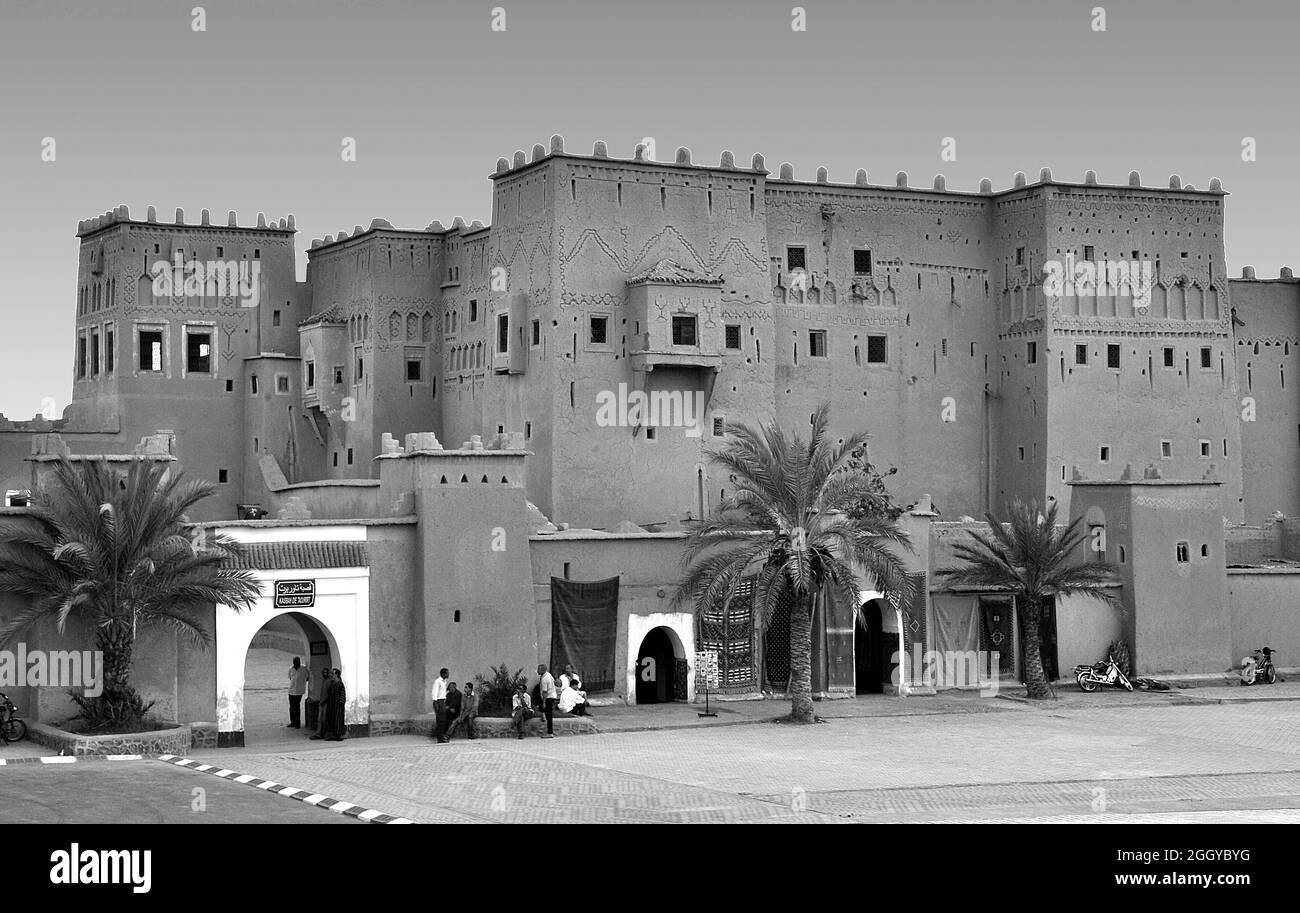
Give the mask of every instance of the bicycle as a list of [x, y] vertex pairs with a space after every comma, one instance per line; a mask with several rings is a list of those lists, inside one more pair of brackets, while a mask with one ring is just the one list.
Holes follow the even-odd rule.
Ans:
[[25, 722], [17, 717], [17, 707], [4, 693], [0, 692], [0, 736], [6, 744], [19, 741], [27, 736], [27, 726]]

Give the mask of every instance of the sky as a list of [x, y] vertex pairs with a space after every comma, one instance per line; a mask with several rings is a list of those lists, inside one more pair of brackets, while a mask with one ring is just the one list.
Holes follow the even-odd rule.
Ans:
[[[920, 187], [942, 172], [950, 189], [975, 190], [984, 176], [1001, 190], [1022, 170], [1033, 180], [1044, 165], [1060, 180], [1079, 180], [1091, 168], [1103, 183], [1122, 183], [1137, 169], [1147, 185], [1164, 186], [1173, 172], [1202, 190], [1217, 176], [1227, 191], [1227, 259], [1233, 276], [1248, 263], [1264, 278], [1299, 260], [1294, 47], [1300, 4], [1289, 2], [990, 0], [976, 2], [805, 0], [803, 31], [795, 31], [794, 5], [760, 0], [492, 0], [185, 0], [0, 0], [0, 414], [29, 420], [50, 396], [61, 412], [71, 393], [79, 222], [124, 202], [139, 219], [151, 203], [166, 222], [180, 206], [191, 221], [206, 207], [217, 221], [234, 208], [242, 225], [295, 213], [300, 279], [311, 239], [384, 217], [397, 227], [421, 229], [434, 219], [490, 222], [490, 174], [497, 159], [563, 134], [568, 151], [586, 154], [602, 139], [614, 157], [630, 157], [637, 142], [653, 136], [660, 161], [686, 145], [697, 162], [714, 163], [726, 148], [743, 164], [762, 151], [770, 171], [789, 161], [803, 180], [825, 165], [832, 181], [851, 182], [858, 167], [884, 185], [901, 169]], [[343, 161], [343, 138], [355, 139], [356, 161]], [[945, 137], [955, 141], [955, 161], [941, 160]], [[505, 10], [505, 31], [493, 31], [494, 8]], [[1242, 160], [1245, 138], [1254, 139], [1254, 161]], [[205, 30], [194, 31], [195, 7], [203, 9]]]

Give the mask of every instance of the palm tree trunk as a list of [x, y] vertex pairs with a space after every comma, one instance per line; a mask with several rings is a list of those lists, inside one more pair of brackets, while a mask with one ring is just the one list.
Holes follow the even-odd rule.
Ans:
[[1045, 699], [1053, 696], [1043, 668], [1040, 634], [1040, 619], [1042, 608], [1037, 600], [1024, 599], [1021, 603], [1020, 621], [1023, 645], [1022, 658], [1028, 697], [1032, 699]]
[[791, 720], [800, 723], [814, 723], [814, 710], [811, 691], [812, 656], [812, 596], [796, 597], [791, 609], [790, 624], [790, 669], [789, 692], [791, 700]]
[[104, 677], [103, 690], [105, 697], [112, 696], [113, 699], [119, 699], [130, 693], [130, 680], [133, 657], [133, 639], [130, 626], [121, 620], [115, 620], [109, 624], [98, 629], [96, 636], [96, 646], [103, 654], [104, 659], [103, 672]]

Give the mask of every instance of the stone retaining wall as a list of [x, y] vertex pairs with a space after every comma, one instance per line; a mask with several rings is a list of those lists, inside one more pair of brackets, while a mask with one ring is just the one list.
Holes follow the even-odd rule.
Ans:
[[[371, 714], [370, 730], [371, 736], [394, 735], [418, 735], [430, 738], [436, 721], [432, 713], [408, 717], [399, 717], [393, 714]], [[590, 718], [555, 714], [553, 719], [554, 735], [559, 736], [594, 734], [599, 732]], [[481, 738], [506, 738], [515, 737], [511, 718], [479, 716], [476, 720], [476, 737]], [[525, 735], [535, 737], [544, 732], [545, 719], [539, 714], [526, 724]], [[457, 738], [464, 738], [463, 727], [457, 734]]]
[[152, 756], [162, 754], [186, 754], [191, 748], [191, 728], [187, 725], [152, 732], [93, 735], [70, 733], [45, 724], [29, 722], [28, 727], [30, 739], [37, 744], [56, 750], [61, 755], [78, 757], [135, 754]]

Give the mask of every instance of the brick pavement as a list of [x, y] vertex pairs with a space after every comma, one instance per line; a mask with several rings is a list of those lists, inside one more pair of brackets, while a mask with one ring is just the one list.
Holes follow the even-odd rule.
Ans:
[[[769, 723], [682, 730], [619, 732], [584, 738], [434, 745], [407, 736], [349, 742], [329, 749], [220, 752], [208, 756], [248, 773], [294, 784], [421, 822], [678, 822], [907, 820], [1034, 820], [1055, 816], [1115, 814], [1091, 811], [1092, 789], [1105, 788], [1127, 815], [1229, 812], [1246, 816], [1299, 806], [1300, 702], [1123, 706], [1100, 703], [1069, 707], [984, 701], [1011, 709], [937, 714], [835, 718], [813, 728]], [[923, 788], [957, 790], [949, 794], [920, 792]]]

